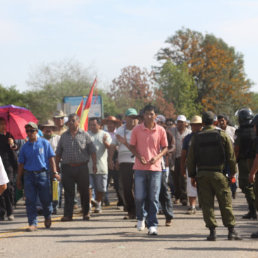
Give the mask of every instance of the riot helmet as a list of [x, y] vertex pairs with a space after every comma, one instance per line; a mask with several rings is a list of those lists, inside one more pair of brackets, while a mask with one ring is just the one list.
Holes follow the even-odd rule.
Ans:
[[236, 116], [238, 117], [238, 121], [240, 126], [250, 125], [252, 120], [254, 116], [254, 115], [251, 109], [249, 108], [243, 108], [241, 109], [236, 112]]

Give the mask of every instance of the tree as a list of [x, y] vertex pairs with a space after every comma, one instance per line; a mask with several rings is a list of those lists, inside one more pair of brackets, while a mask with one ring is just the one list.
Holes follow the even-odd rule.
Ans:
[[138, 110], [143, 108], [145, 104], [152, 102], [153, 98], [153, 93], [152, 88], [154, 82], [152, 78], [152, 74], [145, 69], [141, 69], [136, 66], [129, 66], [122, 69], [121, 73], [118, 78], [115, 78], [112, 82], [111, 88], [109, 94], [111, 98], [116, 104], [120, 111], [124, 113], [127, 108], [132, 107]]
[[194, 115], [200, 113], [200, 105], [196, 102], [198, 91], [197, 93], [197, 88], [192, 77], [189, 72], [186, 63], [175, 65], [170, 61], [172, 60], [167, 60], [162, 66], [157, 75], [157, 82], [164, 95], [167, 102], [171, 104], [172, 102], [177, 114], [183, 114], [190, 118]]
[[37, 70], [30, 74], [30, 78], [27, 84], [33, 89], [26, 92], [25, 97], [29, 108], [34, 112], [37, 117], [41, 122], [51, 117], [56, 109], [58, 103], [62, 103], [64, 96], [83, 96], [88, 95], [93, 79], [89, 76], [87, 71], [78, 63], [73, 61], [68, 60], [62, 62], [39, 66], [38, 70]]
[[257, 92], [253, 92], [252, 94], [251, 92], [251, 101], [250, 105], [251, 104], [250, 106], [252, 110], [255, 114], [258, 114], [258, 94]]
[[161, 90], [157, 88], [154, 91], [154, 99], [153, 103], [158, 110], [158, 113], [162, 114], [167, 118], [171, 118], [175, 119], [176, 117], [176, 111], [172, 102], [168, 102], [164, 96], [164, 92]]
[[217, 38], [213, 35], [209, 34], [202, 35], [201, 33], [187, 29], [183, 29], [176, 32], [174, 36], [168, 38], [166, 42], [169, 46], [160, 50], [157, 55], [157, 59], [161, 62], [161, 67], [158, 68], [158, 72], [165, 62], [169, 61], [176, 66], [186, 63], [190, 74], [192, 77], [197, 88], [198, 93], [196, 101], [201, 104], [204, 110], [211, 110], [217, 113], [222, 112], [233, 114], [235, 110], [247, 104], [250, 100], [249, 90], [251, 86], [250, 80], [246, 78], [244, 71], [244, 65], [243, 56], [239, 53], [237, 53], [233, 47], [229, 47], [222, 39]]
[[0, 106], [8, 105], [12, 104], [17, 106], [21, 106], [25, 107], [24, 95], [17, 90], [15, 86], [13, 86], [6, 88], [4, 86], [0, 85]]

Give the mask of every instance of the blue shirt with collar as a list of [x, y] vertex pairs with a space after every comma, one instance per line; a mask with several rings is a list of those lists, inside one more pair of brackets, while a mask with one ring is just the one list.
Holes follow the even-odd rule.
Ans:
[[37, 137], [37, 141], [33, 142], [27, 141], [22, 147], [19, 154], [19, 160], [18, 158], [19, 163], [24, 164], [24, 169], [30, 171], [39, 171], [43, 169], [49, 170], [49, 158], [56, 156], [50, 144], [46, 139], [39, 137]]

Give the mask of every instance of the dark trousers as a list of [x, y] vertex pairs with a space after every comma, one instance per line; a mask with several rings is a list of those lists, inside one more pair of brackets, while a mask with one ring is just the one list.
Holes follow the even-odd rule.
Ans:
[[176, 199], [180, 199], [181, 201], [186, 200], [187, 200], [186, 187], [186, 180], [182, 174], [181, 171], [181, 167], [180, 165], [181, 159], [180, 157], [175, 159], [175, 169], [172, 175], [173, 179], [174, 192], [175, 196]]
[[72, 217], [73, 215], [74, 198], [75, 194], [75, 183], [77, 183], [81, 199], [81, 204], [83, 215], [87, 215], [89, 212], [89, 176], [88, 165], [86, 164], [76, 167], [74, 167], [64, 164], [62, 166], [62, 182], [64, 189], [64, 197], [65, 201], [64, 206], [64, 216], [67, 217]]
[[134, 163], [120, 163], [119, 166], [119, 191], [121, 196], [123, 200], [124, 205], [129, 215], [135, 215], [135, 209], [134, 190], [134, 174], [133, 167]]
[[119, 189], [119, 171], [115, 170], [116, 169], [112, 170], [110, 170], [109, 168], [108, 173], [107, 190], [105, 196], [106, 199], [108, 199], [108, 188], [112, 177], [114, 181], [114, 188], [117, 194], [118, 202], [121, 204], [120, 202], [122, 202], [122, 197], [120, 196]]
[[161, 187], [160, 192], [159, 199], [162, 209], [163, 212], [167, 220], [173, 219], [173, 208], [171, 200], [171, 196], [169, 192], [168, 187], [166, 175], [166, 172], [164, 171], [162, 172]]
[[4, 192], [0, 197], [0, 217], [4, 217], [5, 215], [9, 216], [13, 213], [14, 197], [14, 185], [13, 172], [13, 168], [11, 167], [7, 167], [9, 168], [5, 168], [8, 176], [9, 182], [7, 185], [7, 189]]

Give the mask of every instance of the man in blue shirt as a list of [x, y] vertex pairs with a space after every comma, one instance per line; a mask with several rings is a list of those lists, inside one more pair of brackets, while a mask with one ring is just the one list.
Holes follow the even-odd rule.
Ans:
[[21, 189], [21, 178], [24, 174], [24, 185], [26, 201], [26, 208], [29, 226], [27, 229], [29, 232], [37, 230], [37, 219], [36, 198], [38, 193], [43, 209], [43, 214], [45, 218], [45, 227], [50, 229], [51, 223], [51, 215], [52, 211], [50, 178], [47, 171], [50, 163], [52, 170], [55, 178], [60, 179], [56, 171], [56, 167], [54, 158], [55, 154], [49, 142], [43, 138], [37, 136], [37, 131], [38, 133], [38, 128], [36, 124], [32, 122], [25, 125], [26, 132], [28, 136], [28, 140], [22, 147], [19, 154], [19, 162], [17, 184], [18, 189]]

